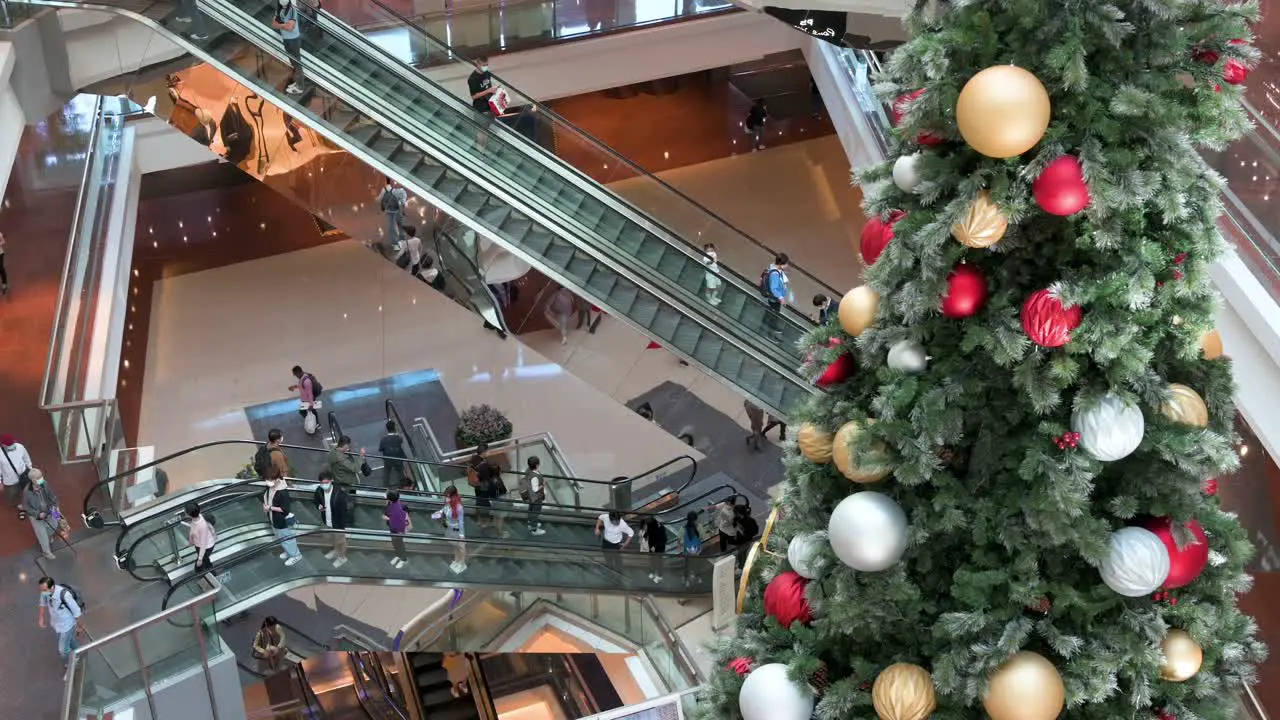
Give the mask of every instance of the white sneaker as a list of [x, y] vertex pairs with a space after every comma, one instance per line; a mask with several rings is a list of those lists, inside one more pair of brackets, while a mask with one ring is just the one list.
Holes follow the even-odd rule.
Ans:
[[348, 561], [346, 557], [340, 557], [333, 561], [333, 568], [338, 568], [345, 564]]
[[651, 572], [647, 574], [647, 577], [651, 579], [651, 581], [655, 577], [654, 573]]
[[663, 579], [661, 575], [652, 575], [651, 578], [655, 584], [660, 583], [661, 583]]
[[282, 560], [286, 560], [290, 558], [287, 552], [281, 552], [278, 557]]
[[288, 567], [292, 566], [300, 562], [302, 559], [301, 555], [297, 555], [290, 558], [285, 561], [285, 566]]
[[285, 89], [286, 93], [292, 95], [297, 95], [302, 93], [302, 88], [295, 83], [290, 83]]
[[400, 561], [400, 557], [393, 557], [390, 562], [391, 566], [397, 567]]
[[324, 556], [326, 560], [332, 560], [336, 556], [337, 552], [336, 550], [332, 550], [325, 553]]
[[404, 568], [407, 564], [407, 559], [399, 559], [397, 564], [395, 568], [400, 569]]
[[184, 16], [176, 17], [174, 21], [181, 23], [191, 23], [193, 18]]
[[464, 563], [453, 563], [450, 567], [452, 571], [456, 574], [460, 574], [467, 569], [467, 565]]
[[542, 535], [546, 534], [546, 530], [540, 527], [531, 531], [533, 535]]

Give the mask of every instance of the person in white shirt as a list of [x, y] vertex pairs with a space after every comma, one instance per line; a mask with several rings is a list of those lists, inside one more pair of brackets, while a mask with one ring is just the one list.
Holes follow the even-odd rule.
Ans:
[[422, 240], [417, 237], [417, 227], [412, 225], [405, 225], [403, 229], [406, 235], [405, 246], [405, 253], [406, 257], [402, 256], [403, 260], [398, 259], [398, 264], [408, 269], [411, 275], [421, 278], [422, 260]]
[[216, 532], [214, 527], [202, 513], [197, 503], [193, 501], [186, 504], [185, 510], [189, 520], [189, 542], [196, 550], [196, 560], [193, 571], [198, 573], [212, 570], [211, 557], [216, 540]]
[[531, 535], [542, 535], [546, 533], [540, 520], [540, 514], [545, 498], [545, 481], [539, 472], [540, 458], [536, 456], [530, 456], [527, 461], [527, 471], [521, 479], [520, 495], [523, 501], [528, 503], [527, 524], [528, 530]]
[[622, 559], [620, 551], [626, 548], [634, 536], [634, 532], [622, 518], [620, 512], [614, 511], [600, 514], [595, 525], [595, 534], [601, 538], [602, 547], [606, 564], [616, 572], [622, 574]]
[[22, 507], [22, 492], [29, 479], [29, 472], [32, 467], [32, 463], [29, 453], [23, 445], [17, 442], [11, 434], [2, 434], [0, 438], [0, 454], [6, 456], [0, 462], [0, 481], [3, 485], [5, 496], [11, 504], [17, 507], [20, 519], [25, 519], [25, 513]]
[[705, 299], [712, 305], [719, 305], [721, 301], [721, 294], [723, 290], [723, 281], [720, 276], [717, 251], [714, 243], [708, 243], [703, 246], [704, 257], [702, 261], [707, 267], [704, 280]]
[[51, 626], [58, 638], [58, 650], [65, 667], [77, 647], [77, 634], [84, 631], [81, 622], [83, 611], [73, 594], [67, 587], [57, 585], [52, 578], [46, 576], [39, 579], [40, 594], [38, 617], [39, 627]]

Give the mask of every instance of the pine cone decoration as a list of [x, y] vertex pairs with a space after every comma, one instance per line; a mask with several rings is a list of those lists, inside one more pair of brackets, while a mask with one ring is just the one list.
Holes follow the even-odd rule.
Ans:
[[949, 465], [953, 464], [957, 459], [957, 455], [955, 451], [946, 447], [941, 447], [936, 450], [936, 455], [944, 464]]
[[809, 683], [818, 695], [822, 695], [830, 684], [828, 669], [825, 663], [809, 676]]

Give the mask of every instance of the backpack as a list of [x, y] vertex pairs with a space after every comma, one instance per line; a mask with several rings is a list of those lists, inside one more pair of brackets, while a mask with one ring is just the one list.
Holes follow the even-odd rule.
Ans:
[[495, 467], [494, 472], [493, 483], [496, 490], [495, 497], [503, 497], [507, 495], [509, 491], [497, 469]]
[[702, 540], [695, 530], [692, 536], [686, 528], [684, 542], [684, 554], [691, 556], [695, 556], [700, 555], [702, 548]]
[[761, 273], [758, 286], [761, 295], [769, 299], [776, 299], [770, 288], [770, 275], [776, 272], [780, 274], [780, 271], [772, 267], [768, 267]]
[[312, 394], [314, 399], [319, 399], [323, 392], [323, 386], [313, 374], [309, 373], [304, 373], [304, 378], [310, 378], [312, 386]]
[[255, 453], [253, 460], [253, 468], [260, 478], [264, 478], [268, 469], [272, 464], [272, 449], [264, 444]]
[[74, 602], [79, 608], [82, 614], [88, 611], [82, 595], [75, 589], [68, 585], [59, 585], [59, 606], [63, 609], [70, 610], [67, 601], [68, 593]]
[[404, 439], [402, 435], [396, 434], [384, 436], [380, 442], [380, 446], [381, 454], [387, 457], [408, 459], [404, 449]]
[[383, 212], [399, 212], [403, 210], [403, 206], [398, 196], [395, 194], [394, 189], [384, 188], [380, 197], [380, 206]]

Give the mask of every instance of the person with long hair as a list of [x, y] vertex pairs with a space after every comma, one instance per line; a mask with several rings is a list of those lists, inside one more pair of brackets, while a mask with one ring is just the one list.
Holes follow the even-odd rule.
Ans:
[[686, 514], [686, 521], [683, 533], [682, 551], [685, 558], [685, 586], [691, 586], [696, 578], [693, 569], [694, 558], [698, 557], [702, 551], [702, 541], [698, 527], [699, 512], [691, 511]]
[[466, 570], [465, 526], [464, 521], [465, 516], [460, 494], [456, 488], [451, 486], [446, 490], [444, 506], [438, 511], [432, 514], [432, 518], [441, 520], [444, 526], [446, 536], [453, 542], [454, 550], [454, 560], [449, 567], [455, 574], [459, 574]]
[[665, 528], [655, 516], [650, 516], [645, 522], [643, 529], [643, 537], [645, 549], [650, 555], [650, 570], [647, 576], [655, 583], [661, 583], [667, 540], [667, 533]]
[[265, 470], [265, 478], [268, 484], [265, 503], [272, 527], [280, 542], [282, 550], [280, 557], [288, 567], [294, 565], [302, 560], [293, 528], [296, 524], [296, 518], [291, 510], [291, 499], [287, 483], [278, 466], [271, 464]]
[[279, 669], [287, 650], [285, 634], [282, 627], [274, 616], [267, 616], [263, 621], [254, 638], [252, 649], [252, 655], [258, 662], [260, 670], [263, 674], [272, 673]]

